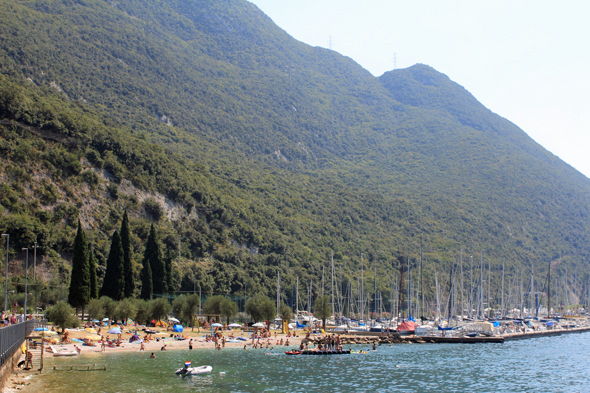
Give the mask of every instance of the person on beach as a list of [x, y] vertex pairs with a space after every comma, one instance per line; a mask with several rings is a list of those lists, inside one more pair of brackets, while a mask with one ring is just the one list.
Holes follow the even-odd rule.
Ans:
[[161, 351], [163, 351], [167, 350], [167, 345], [165, 344], [162, 348], [161, 346]]
[[101, 352], [104, 352], [106, 348], [106, 342], [104, 336], [101, 341]]
[[140, 351], [144, 351], [145, 349], [145, 345], [143, 341], [141, 344]]
[[150, 356], [150, 358], [156, 358], [156, 355], [152, 352]]
[[193, 340], [192, 337], [189, 342], [189, 350], [192, 350], [193, 348], [192, 344]]

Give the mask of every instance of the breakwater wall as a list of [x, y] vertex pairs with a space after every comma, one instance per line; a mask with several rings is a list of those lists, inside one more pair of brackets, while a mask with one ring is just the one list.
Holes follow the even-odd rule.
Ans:
[[[590, 327], [561, 329], [520, 333], [515, 333], [486, 337], [487, 336], [475, 337], [466, 337], [460, 336], [456, 337], [428, 336], [401, 336], [397, 333], [383, 334], [385, 333], [355, 332], [352, 334], [345, 333], [339, 334], [341, 344], [346, 345], [381, 344], [411, 344], [434, 343], [464, 343], [468, 344], [479, 343], [502, 343], [505, 341], [527, 339], [548, 336], [554, 336], [568, 334], [590, 332]], [[321, 342], [324, 343], [322, 336], [315, 336], [303, 341], [316, 345]]]

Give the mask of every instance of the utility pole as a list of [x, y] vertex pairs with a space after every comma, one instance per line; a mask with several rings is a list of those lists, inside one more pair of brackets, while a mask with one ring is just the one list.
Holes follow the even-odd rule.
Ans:
[[34, 246], [34, 254], [33, 269], [34, 277], [33, 275], [33, 280], [37, 279], [36, 278], [36, 257], [37, 243], [37, 239], [35, 239]]

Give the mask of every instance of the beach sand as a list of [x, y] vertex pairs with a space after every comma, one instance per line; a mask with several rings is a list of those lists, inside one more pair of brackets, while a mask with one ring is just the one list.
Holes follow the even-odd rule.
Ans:
[[[152, 334], [153, 340], [145, 343], [145, 352], [160, 352], [162, 347], [166, 344], [166, 350], [188, 350], [190, 338], [193, 338], [193, 349], [213, 349], [216, 345], [212, 342], [206, 342], [204, 335], [211, 334], [211, 330], [198, 329], [185, 328], [184, 332], [178, 333], [168, 331], [164, 328], [148, 328], [159, 332], [156, 334]], [[119, 347], [106, 347], [103, 353], [100, 343], [95, 346], [86, 346], [81, 343], [75, 343], [63, 345], [53, 344], [56, 349], [70, 351], [75, 350], [75, 345], [81, 349], [78, 359], [80, 364], [85, 364], [84, 359], [92, 358], [92, 363], [100, 362], [100, 358], [104, 357], [105, 363], [110, 355], [123, 352], [140, 352], [141, 344], [137, 343], [129, 343], [129, 340], [134, 333], [128, 333], [126, 328], [121, 336], [122, 342]], [[2, 393], [26, 392], [31, 379], [38, 375], [39, 371], [15, 369], [15, 372], [7, 382]], [[277, 332], [271, 331], [271, 339], [261, 339], [257, 342], [277, 348], [277, 342], [283, 339], [284, 343], [288, 337], [290, 347], [298, 346], [305, 337], [306, 333], [302, 330], [294, 332], [298, 337], [289, 337], [285, 334]], [[248, 333], [238, 329], [234, 330], [225, 330], [221, 332], [228, 340], [228, 336], [233, 335], [236, 339], [239, 337], [247, 339], [247, 341], [231, 342], [226, 342], [225, 348], [252, 347], [253, 342]], [[82, 338], [88, 334], [82, 329], [68, 330], [69, 339]], [[106, 333], [110, 328], [102, 328], [104, 337], [116, 340], [118, 335]], [[52, 353], [46, 350], [43, 358], [53, 357]], [[173, 337], [178, 335], [185, 336], [186, 340], [178, 340]], [[146, 334], [138, 328], [138, 334], [142, 339]], [[25, 359], [23, 354], [21, 360]]]

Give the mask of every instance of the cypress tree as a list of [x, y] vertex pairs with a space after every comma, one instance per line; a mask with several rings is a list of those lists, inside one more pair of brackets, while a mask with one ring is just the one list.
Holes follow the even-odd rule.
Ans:
[[127, 214], [127, 210], [125, 210], [121, 227], [121, 239], [123, 251], [124, 265], [125, 287], [124, 292], [125, 298], [132, 297], [134, 293], [135, 288], [135, 284], [133, 274], [131, 258], [131, 252], [130, 233], [128, 216]]
[[89, 247], [89, 260], [90, 282], [90, 299], [98, 299], [98, 291], [97, 270], [97, 265], [96, 258], [93, 251], [91, 247]]
[[172, 259], [168, 258], [165, 265], [166, 269], [166, 284], [168, 294], [173, 292], [172, 277]]
[[145, 300], [151, 300], [152, 295], [153, 293], [152, 272], [149, 259], [148, 248], [146, 247], [143, 260], [142, 262], [143, 266], [141, 272], [141, 279], [142, 285], [140, 297]]
[[78, 307], [82, 307], [82, 314], [84, 317], [84, 305], [88, 303], [90, 299], [90, 276], [89, 261], [88, 244], [86, 236], [81, 226], [80, 220], [78, 220], [78, 227], [76, 236], [74, 242], [74, 249], [72, 261], [72, 270], [68, 302], [75, 308], [77, 314]]
[[125, 280], [124, 271], [123, 250], [121, 242], [121, 238], [119, 232], [115, 229], [111, 243], [111, 247], [107, 261], [106, 271], [101, 292], [101, 296], [107, 296], [116, 301], [118, 301], [124, 298]]
[[152, 285], [153, 293], [160, 294], [164, 294], [168, 292], [166, 268], [161, 253], [154, 226], [152, 223], [149, 235], [146, 243], [146, 247], [144, 255], [144, 264], [149, 261], [152, 275]]

